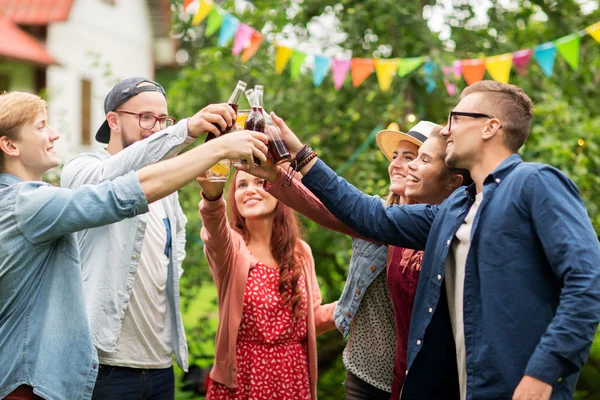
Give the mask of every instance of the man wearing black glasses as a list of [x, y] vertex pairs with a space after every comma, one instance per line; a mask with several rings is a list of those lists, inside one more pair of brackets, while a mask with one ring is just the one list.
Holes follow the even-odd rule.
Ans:
[[[302, 168], [303, 182], [339, 219], [360, 235], [381, 242], [410, 249], [424, 249], [424, 257], [410, 326], [407, 375], [401, 399], [572, 399], [580, 370], [587, 359], [600, 317], [600, 246], [585, 207], [574, 183], [560, 171], [548, 165], [523, 162], [517, 153], [529, 136], [533, 104], [519, 87], [492, 81], [481, 81], [464, 90], [442, 133], [447, 139], [447, 166], [469, 169], [474, 182], [470, 187], [457, 189], [441, 206], [407, 205], [386, 207], [357, 190], [316, 158]], [[303, 145], [279, 119], [283, 138], [294, 156]]]
[[[87, 312], [94, 345], [98, 351], [100, 367], [93, 395], [93, 399], [157, 398], [164, 399], [174, 398], [173, 354], [180, 368], [188, 370], [187, 347], [179, 304], [179, 279], [185, 254], [185, 229], [186, 219], [175, 193], [150, 205], [148, 213], [116, 223], [79, 232], [77, 236], [81, 254]], [[175, 155], [201, 135], [208, 131], [218, 134], [217, 125], [224, 129], [235, 120], [235, 111], [226, 104], [209, 105], [192, 117], [177, 124], [168, 114], [166, 93], [158, 83], [144, 78], [128, 78], [118, 83], [107, 95], [104, 105], [106, 119], [96, 134], [96, 139], [108, 146], [99, 152], [80, 154], [65, 165], [61, 175], [61, 186], [75, 188], [88, 184], [94, 184], [113, 179]]]

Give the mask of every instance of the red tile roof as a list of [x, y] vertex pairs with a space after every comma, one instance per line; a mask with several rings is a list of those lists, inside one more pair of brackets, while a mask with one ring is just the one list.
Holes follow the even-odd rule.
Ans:
[[46, 25], [53, 22], [58, 22], [67, 20], [72, 6], [73, 0], [0, 0], [0, 16], [8, 19], [18, 24], [27, 25]]
[[30, 62], [37, 64], [46, 65], [55, 64], [56, 62], [52, 56], [47, 51], [44, 45], [27, 33], [22, 30], [14, 23], [4, 18], [0, 18], [0, 45], [0, 57]]

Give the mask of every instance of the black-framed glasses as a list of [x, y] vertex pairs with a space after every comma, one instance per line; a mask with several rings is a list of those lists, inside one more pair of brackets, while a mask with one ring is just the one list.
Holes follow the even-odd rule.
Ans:
[[149, 113], [137, 113], [129, 111], [123, 110], [115, 110], [115, 112], [120, 113], [137, 116], [138, 117], [139, 125], [141, 128], [149, 130], [153, 128], [156, 124], [158, 122], [161, 129], [164, 129], [171, 126], [175, 124], [176, 120], [174, 118], [166, 116], [162, 117], [157, 117]]
[[450, 133], [453, 120], [456, 124], [456, 119], [455, 117], [459, 116], [463, 116], [473, 118], [483, 118], [494, 119], [496, 118], [487, 114], [480, 113], [464, 112], [456, 111], [452, 111], [449, 113], [448, 124], [448, 133], [449, 131]]

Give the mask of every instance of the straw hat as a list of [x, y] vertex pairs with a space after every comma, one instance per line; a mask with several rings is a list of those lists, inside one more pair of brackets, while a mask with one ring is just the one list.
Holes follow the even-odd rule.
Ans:
[[420, 121], [406, 133], [394, 130], [383, 130], [379, 132], [376, 137], [376, 141], [378, 146], [385, 156], [391, 163], [392, 160], [393, 153], [397, 148], [399, 143], [403, 141], [408, 141], [420, 147], [434, 129], [442, 127], [429, 121]]

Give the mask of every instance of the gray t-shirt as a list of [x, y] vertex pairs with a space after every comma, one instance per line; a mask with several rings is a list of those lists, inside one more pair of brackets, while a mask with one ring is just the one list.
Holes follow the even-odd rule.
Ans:
[[446, 261], [445, 268], [445, 281], [449, 312], [455, 341], [458, 372], [461, 397], [461, 400], [466, 400], [467, 379], [466, 366], [466, 353], [464, 331], [463, 305], [465, 272], [467, 256], [470, 248], [470, 239], [473, 222], [483, 198], [483, 193], [479, 193], [469, 211], [462, 225], [460, 226], [452, 243], [451, 249]]
[[102, 364], [135, 368], [166, 368], [173, 365], [172, 348], [172, 326], [170, 309], [166, 292], [168, 275], [170, 229], [164, 208], [161, 202], [157, 201], [149, 205], [148, 221], [146, 230], [136, 278], [127, 310], [124, 315], [122, 327], [118, 340], [115, 352], [108, 353], [101, 351], [97, 353]]

